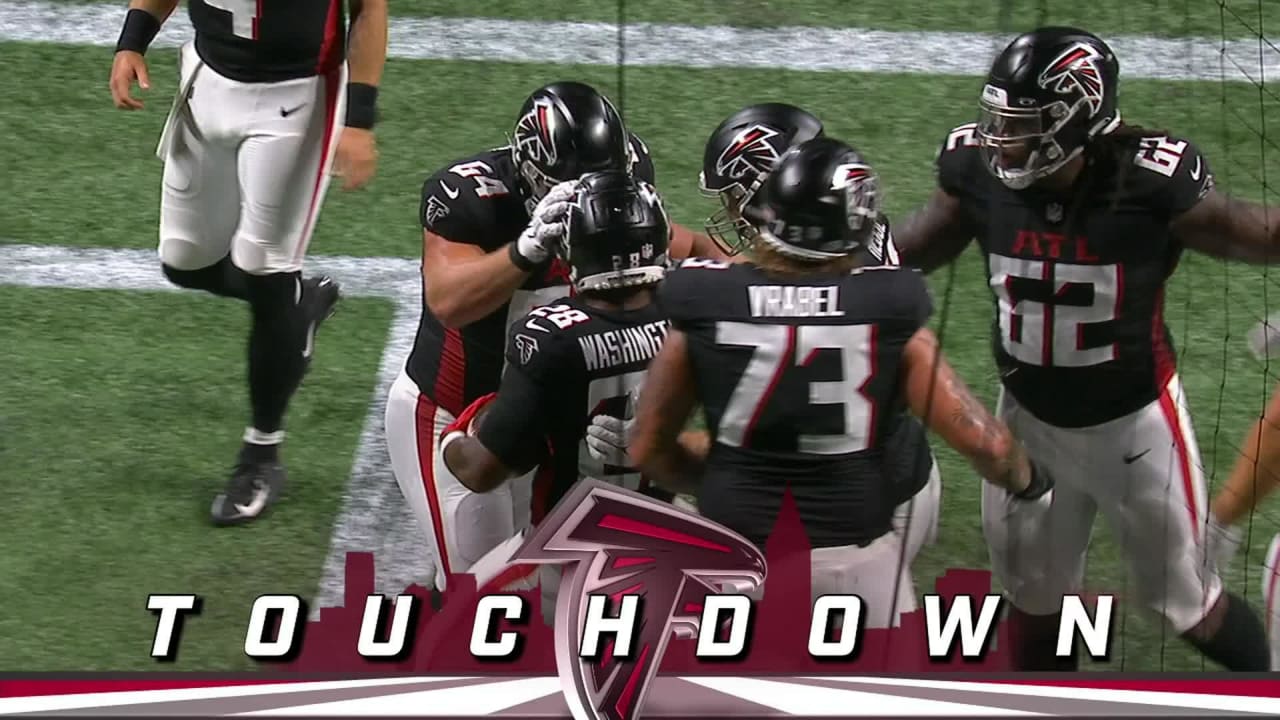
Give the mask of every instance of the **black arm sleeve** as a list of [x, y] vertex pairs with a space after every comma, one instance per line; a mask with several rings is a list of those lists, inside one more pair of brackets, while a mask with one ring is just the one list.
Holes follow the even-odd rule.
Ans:
[[548, 405], [548, 389], [517, 367], [509, 367], [503, 376], [498, 395], [482, 417], [477, 432], [479, 441], [506, 466], [519, 473], [524, 473], [542, 461], [547, 453], [547, 439], [537, 428], [539, 418], [544, 417], [544, 410]]

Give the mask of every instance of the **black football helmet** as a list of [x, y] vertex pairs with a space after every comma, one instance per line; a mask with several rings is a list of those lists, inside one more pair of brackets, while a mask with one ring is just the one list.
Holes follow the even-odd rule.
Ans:
[[661, 198], [651, 185], [622, 170], [611, 170], [588, 174], [582, 178], [569, 214], [567, 230], [559, 252], [570, 268], [570, 280], [577, 291], [603, 290], [659, 283], [665, 273], [670, 237], [670, 226]]
[[605, 96], [586, 84], [575, 82], [557, 82], [545, 86], [532, 93], [522, 106], [511, 143], [512, 159], [523, 182], [528, 204], [532, 207], [557, 183], [578, 178], [586, 173], [612, 169], [630, 170], [632, 159], [628, 133], [616, 108]]
[[1044, 27], [1019, 36], [994, 60], [982, 93], [977, 134], [987, 168], [1008, 187], [1020, 190], [1053, 173], [1079, 154], [1095, 136], [1112, 132], [1120, 123], [1117, 96], [1119, 65], [1113, 52], [1102, 39], [1086, 31], [1067, 27]]
[[880, 198], [878, 177], [862, 155], [845, 143], [829, 137], [820, 137], [803, 142], [784, 153], [756, 190], [748, 195], [743, 210], [744, 217], [756, 228], [756, 242], [763, 242], [778, 253], [801, 261], [820, 262], [843, 257], [867, 244], [885, 226], [880, 221]]
[[705, 226], [708, 234], [724, 252], [730, 255], [738, 254], [755, 231], [741, 216], [742, 202], [786, 150], [796, 144], [823, 134], [823, 125], [816, 117], [801, 108], [781, 103], [763, 103], [749, 106], [738, 111], [722, 122], [712, 133], [705, 146], [703, 168], [700, 174], [700, 187], [703, 193], [719, 199], [723, 206], [708, 218]]

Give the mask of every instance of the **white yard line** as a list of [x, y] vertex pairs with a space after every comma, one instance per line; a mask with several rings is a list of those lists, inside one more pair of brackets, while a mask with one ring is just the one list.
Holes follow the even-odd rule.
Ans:
[[[379, 257], [314, 256], [308, 259], [308, 273], [329, 274], [342, 283], [345, 295], [386, 298], [395, 302], [395, 311], [379, 367], [376, 386], [368, 408], [326, 557], [313, 611], [343, 604], [345, 558], [348, 552], [373, 552], [377, 559], [377, 592], [398, 593], [409, 584], [427, 582], [435, 574], [425, 539], [420, 533], [392, 475], [383, 435], [383, 417], [387, 390], [400, 370], [410, 348], [420, 312], [421, 291], [418, 261], [412, 259]], [[148, 291], [178, 290], [160, 274], [157, 253], [147, 250], [93, 249], [0, 243], [0, 285], [54, 288]]]
[[[1009, 38], [1000, 35], [958, 32], [885, 31], [850, 28], [789, 27], [765, 29], [637, 23], [624, 28], [625, 64], [638, 67], [767, 68], [804, 71], [895, 72], [941, 75], [979, 75], [984, 73], [994, 53]], [[390, 55], [395, 58], [599, 65], [615, 65], [618, 61], [618, 27], [608, 23], [458, 18], [393, 18], [390, 31]], [[1217, 38], [1158, 38], [1139, 36], [1108, 37], [1119, 56], [1125, 78], [1184, 80], [1257, 80], [1280, 73], [1280, 53], [1254, 39], [1223, 41]], [[7, 0], [0, 5], [0, 40], [113, 46], [126, 4], [67, 5]], [[179, 12], [166, 24], [156, 43], [172, 47], [192, 37], [185, 12]]]

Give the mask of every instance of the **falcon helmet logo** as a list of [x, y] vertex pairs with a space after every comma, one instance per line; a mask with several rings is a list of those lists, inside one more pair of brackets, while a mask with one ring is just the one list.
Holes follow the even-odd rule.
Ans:
[[779, 136], [779, 131], [763, 125], [753, 125], [739, 133], [734, 140], [719, 156], [716, 163], [716, 173], [728, 179], [739, 180], [750, 174], [760, 174], [770, 171], [780, 156], [778, 150], [770, 140]]
[[1070, 95], [1078, 93], [1089, 105], [1091, 115], [1096, 114], [1102, 107], [1104, 90], [1101, 66], [1104, 56], [1094, 47], [1085, 43], [1076, 43], [1063, 53], [1047, 67], [1038, 80], [1041, 87], [1052, 90], [1060, 94]]
[[538, 350], [538, 343], [535, 338], [521, 334], [517, 334], [514, 338], [514, 343], [519, 354], [521, 365], [527, 365]]
[[540, 97], [534, 100], [532, 108], [518, 121], [514, 141], [519, 152], [530, 161], [546, 166], [555, 165], [558, 159], [558, 153], [552, 138], [552, 126], [556, 121], [552, 98]]
[[850, 229], [857, 230], [862, 227], [865, 220], [878, 214], [876, 198], [876, 177], [873, 171], [868, 165], [861, 163], [846, 163], [836, 167], [831, 178], [832, 190], [843, 191], [846, 204], [846, 215]]
[[[512, 564], [565, 564], [557, 601], [554, 630], [558, 671], [567, 702], [575, 720], [637, 720], [672, 633], [689, 638], [697, 637], [702, 606], [707, 595], [721, 592], [724, 586], [743, 593], [757, 589], [764, 582], [766, 567], [762, 553], [743, 537], [696, 514], [600, 480], [586, 479], [579, 481], [509, 559]], [[623, 644], [621, 637], [594, 658], [580, 655], [590, 597], [640, 595], [634, 630], [624, 656], [613, 649]]]

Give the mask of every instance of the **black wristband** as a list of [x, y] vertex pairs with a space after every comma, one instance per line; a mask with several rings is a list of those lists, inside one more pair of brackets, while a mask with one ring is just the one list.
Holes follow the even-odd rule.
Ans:
[[161, 28], [161, 21], [148, 11], [137, 8], [130, 8], [127, 13], [116, 47], [115, 52], [130, 51], [145, 54], [149, 46], [156, 36]]
[[1022, 491], [1013, 495], [1020, 500], [1035, 500], [1046, 494], [1049, 490], [1053, 489], [1054, 484], [1051, 477], [1036, 462], [1030, 462], [1030, 469], [1031, 467], [1029, 486]]
[[508, 246], [510, 259], [513, 265], [524, 272], [533, 272], [539, 265], [531, 261], [519, 253], [517, 242], [511, 242]]
[[373, 129], [377, 119], [376, 103], [379, 87], [364, 83], [348, 83], [347, 88], [347, 101], [345, 126], [362, 129]]

